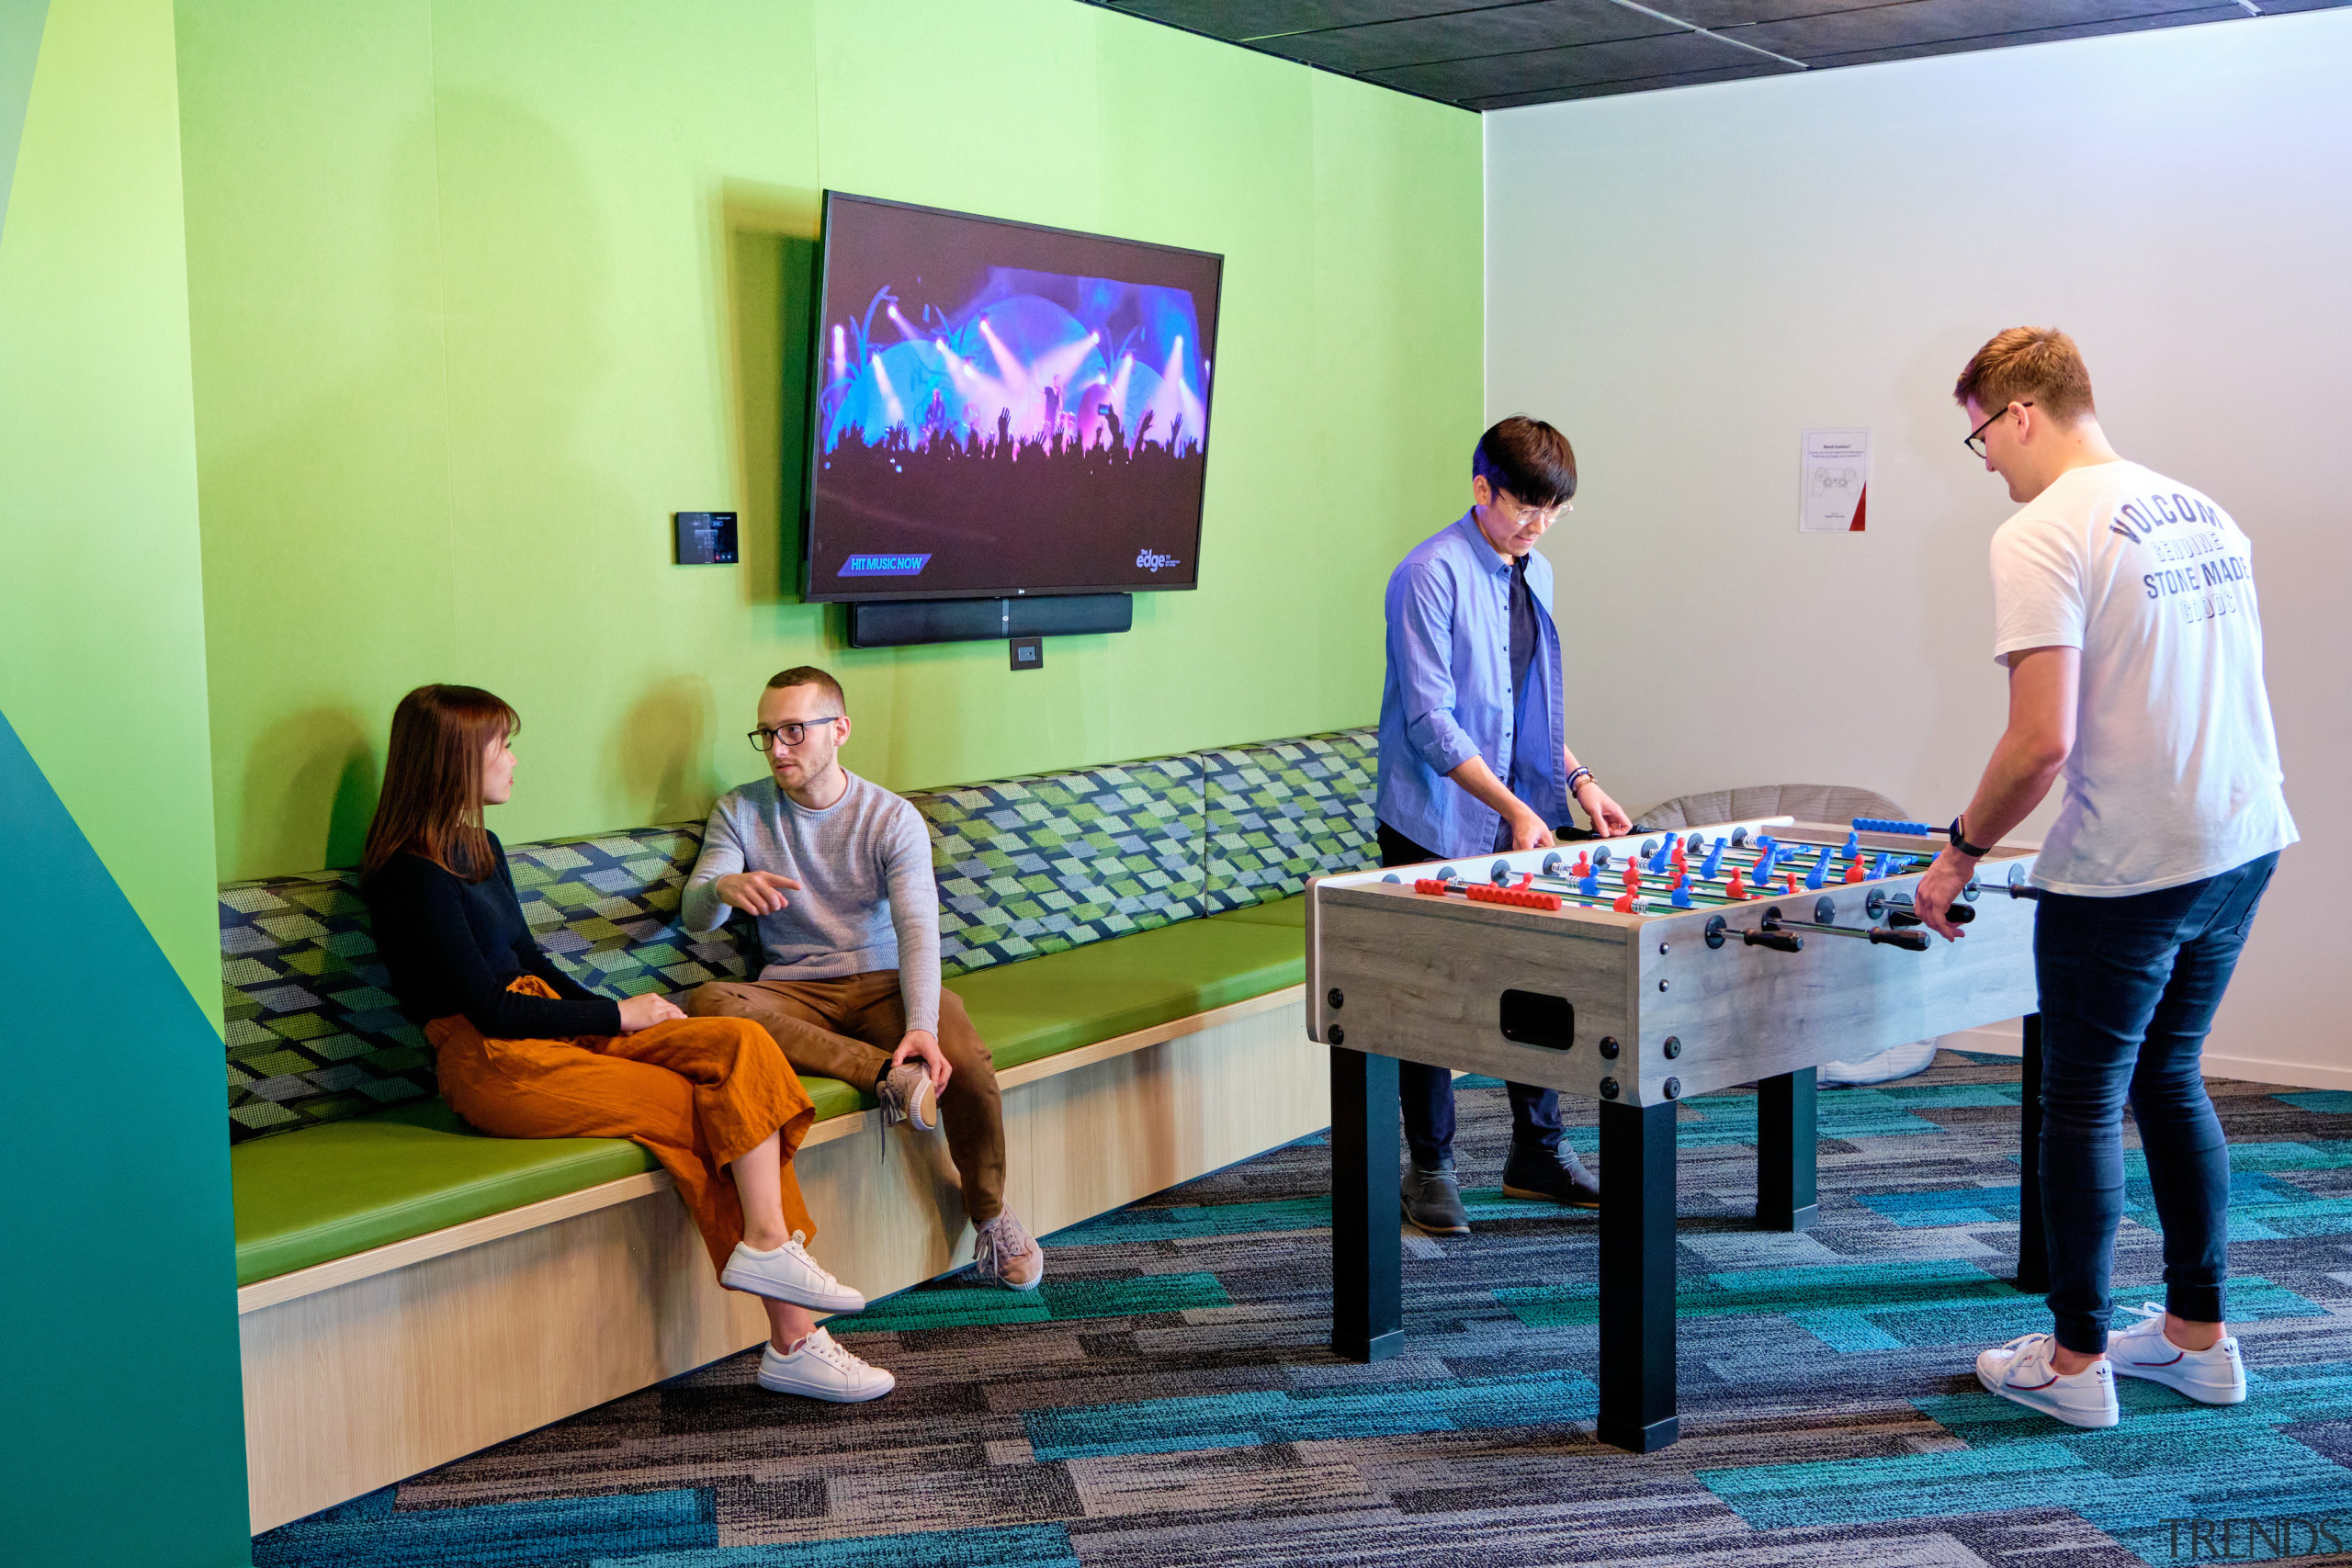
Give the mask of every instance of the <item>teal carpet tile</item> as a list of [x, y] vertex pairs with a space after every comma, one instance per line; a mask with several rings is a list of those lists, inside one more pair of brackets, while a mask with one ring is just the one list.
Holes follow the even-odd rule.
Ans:
[[[2125, 1379], [2120, 1427], [2079, 1432], [1984, 1394], [1972, 1373], [1980, 1348], [2048, 1325], [2048, 1308], [2009, 1280], [2018, 1227], [2017, 1061], [1947, 1052], [1919, 1078], [1820, 1094], [1819, 1224], [1800, 1235], [1755, 1228], [1754, 1094], [1708, 1094], [1678, 1111], [1679, 1444], [1643, 1457], [1596, 1441], [1598, 1216], [1499, 1195], [1510, 1129], [1501, 1084], [1458, 1079], [1458, 1162], [1474, 1233], [1459, 1239], [1401, 1232], [1406, 1344], [1395, 1359], [1365, 1366], [1329, 1350], [1329, 1149], [1313, 1136], [1046, 1237], [1046, 1281], [1026, 1296], [956, 1274], [886, 1298], [832, 1325], [844, 1344], [899, 1375], [896, 1392], [866, 1405], [826, 1406], [760, 1392], [750, 1355], [733, 1357], [256, 1539], [256, 1567], [639, 1568], [2149, 1568], [2214, 1559], [2228, 1519], [2233, 1558], [2352, 1567], [2352, 1555], [2280, 1540], [2277, 1520], [2332, 1518], [2352, 1542], [2352, 1095], [2216, 1080], [2211, 1087], [2233, 1150], [2231, 1322], [2245, 1350], [2251, 1398], [2217, 1409]], [[2115, 1245], [2118, 1309], [2162, 1298], [2163, 1259], [2145, 1160], [2126, 1123], [2127, 1218]], [[1576, 1146], [1596, 1146], [1593, 1105], [1563, 1104]]]

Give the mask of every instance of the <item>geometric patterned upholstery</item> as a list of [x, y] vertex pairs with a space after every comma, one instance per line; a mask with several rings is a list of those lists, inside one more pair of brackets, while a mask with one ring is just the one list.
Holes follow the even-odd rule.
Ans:
[[431, 1050], [392, 998], [368, 926], [355, 870], [232, 884], [220, 888], [231, 1141], [359, 1114], [434, 1094]]
[[[436, 1092], [430, 1047], [397, 1006], [370, 934], [356, 869], [225, 885], [220, 889], [231, 1142], [333, 1121], [430, 1097]], [[510, 847], [507, 853], [524, 914], [541, 947], [567, 974], [611, 996], [683, 989], [714, 977], [741, 977], [745, 957], [725, 933], [691, 944], [672, 928], [681, 886], [699, 847], [700, 823]]]
[[[1362, 730], [983, 784], [908, 796], [928, 822], [941, 906], [943, 967], [949, 976], [1295, 894], [1309, 875], [1374, 865], [1373, 730]], [[437, 1092], [429, 1046], [391, 998], [352, 869], [224, 885], [220, 890], [231, 1140], [236, 1142], [423, 1100]], [[703, 824], [695, 822], [506, 848], [522, 909], [541, 948], [573, 978], [608, 996], [681, 992], [711, 978], [741, 978], [757, 969], [752, 922], [740, 919], [705, 942], [690, 942], [674, 926], [681, 887], [699, 850]]]
[[1203, 769], [1198, 756], [1182, 756], [978, 784], [908, 796], [929, 824], [939, 894], [943, 969], [951, 976], [1191, 919], [1203, 913]]
[[1376, 731], [1365, 728], [1206, 752], [1207, 913], [1218, 913], [1291, 897], [1302, 891], [1308, 877], [1378, 866], [1374, 805]]

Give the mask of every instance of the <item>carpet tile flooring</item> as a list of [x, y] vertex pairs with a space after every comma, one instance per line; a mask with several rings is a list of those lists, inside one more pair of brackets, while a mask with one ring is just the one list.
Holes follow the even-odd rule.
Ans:
[[[2049, 1325], [2046, 1307], [2009, 1285], [2018, 1215], [2016, 1062], [1946, 1052], [1917, 1079], [1820, 1095], [1820, 1224], [1795, 1235], [1754, 1229], [1754, 1095], [1695, 1098], [1679, 1112], [1679, 1443], [1639, 1457], [1595, 1442], [1596, 1216], [1466, 1190], [1475, 1235], [1442, 1240], [1404, 1233], [1407, 1353], [1366, 1367], [1328, 1350], [1329, 1161], [1319, 1137], [1284, 1147], [1049, 1237], [1047, 1282], [1027, 1297], [953, 1277], [880, 1301], [834, 1331], [900, 1379], [897, 1393], [870, 1405], [830, 1408], [762, 1393], [741, 1355], [255, 1539], [255, 1564], [570, 1568], [971, 1568], [996, 1563], [1102, 1568], [1534, 1568], [1555, 1564], [1700, 1564], [1706, 1568], [2064, 1568], [2231, 1559], [2352, 1565], [2352, 1555], [2296, 1520], [2331, 1519], [2352, 1540], [2352, 1093], [2211, 1083], [2233, 1147], [2231, 1316], [2250, 1371], [2246, 1404], [2210, 1409], [2150, 1383], [2120, 1379], [2121, 1425], [2077, 1431], [1984, 1394], [1971, 1371], [1977, 1349]], [[2133, 1151], [2116, 1269], [2118, 1310], [2161, 1298], [2159, 1246], [2143, 1158]], [[1463, 1078], [1458, 1157], [1468, 1181], [1497, 1179], [1510, 1129], [1500, 1085]], [[1592, 1106], [1567, 1100], [1573, 1143], [1593, 1149]]]

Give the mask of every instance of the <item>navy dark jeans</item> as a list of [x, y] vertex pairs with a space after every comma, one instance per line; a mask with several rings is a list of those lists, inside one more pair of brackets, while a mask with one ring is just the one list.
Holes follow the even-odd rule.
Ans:
[[[1404, 1134], [1415, 1165], [1432, 1168], [1450, 1156], [1456, 1125], [1452, 1069], [1401, 1060], [1398, 1070]], [[1555, 1150], [1563, 1134], [1556, 1090], [1513, 1083], [1506, 1085], [1512, 1114], [1514, 1146]], [[1411, 840], [1384, 822], [1376, 824], [1383, 867], [1416, 864], [1446, 858]]]
[[2200, 1051], [2278, 859], [2275, 852], [2213, 878], [2121, 898], [2041, 895], [2036, 917], [2035, 951], [2042, 1023], [2043, 1115], [2040, 1165], [2055, 1337], [2062, 1347], [2085, 1354], [2103, 1351], [2112, 1310], [2110, 1280], [2114, 1245], [2126, 1198], [2120, 1123], [2127, 1095], [2140, 1132], [2162, 1235], [2167, 1310], [2187, 1320], [2223, 1321], [2229, 1162], [2225, 1139], [2202, 1082]]

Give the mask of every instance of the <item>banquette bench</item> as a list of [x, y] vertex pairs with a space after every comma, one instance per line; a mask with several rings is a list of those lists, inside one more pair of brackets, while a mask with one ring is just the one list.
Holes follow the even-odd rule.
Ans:
[[[220, 891], [241, 1328], [253, 1529], [258, 1532], [756, 1344], [764, 1323], [749, 1300], [719, 1291], [669, 1179], [635, 1145], [615, 1140], [503, 1140], [474, 1134], [435, 1096], [430, 1050], [387, 991], [352, 871], [225, 885]], [[1298, 895], [1309, 875], [1374, 863], [1370, 732], [1349, 731], [911, 795], [932, 829], [947, 977], [989, 1044], [1005, 1097], [1011, 1205], [1041, 1235], [1327, 1125], [1327, 1066], [1302, 1028], [1303, 929]], [[695, 943], [674, 927], [679, 890], [700, 845], [699, 822], [508, 849], [526, 913], [542, 946], [580, 980], [613, 995], [678, 991], [752, 968], [743, 924]], [[820, 1118], [797, 1157], [821, 1260], [875, 1298], [968, 1262], [971, 1236], [941, 1141], [882, 1127], [871, 1097], [834, 1079], [808, 1079]]]

